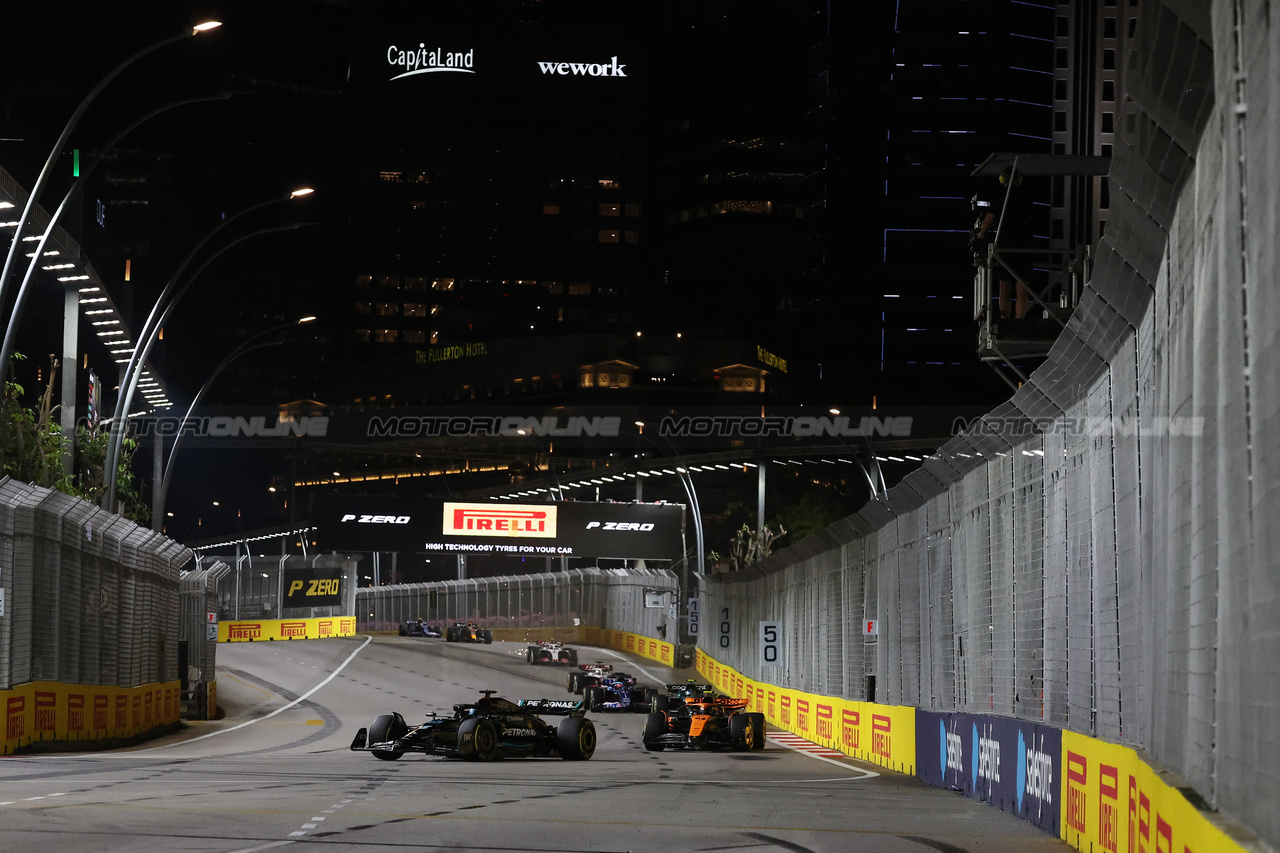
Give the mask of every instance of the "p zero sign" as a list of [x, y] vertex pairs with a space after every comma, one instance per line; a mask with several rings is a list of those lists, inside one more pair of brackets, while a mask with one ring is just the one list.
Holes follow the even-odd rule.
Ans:
[[311, 607], [341, 605], [342, 601], [340, 588], [342, 578], [340, 573], [329, 570], [301, 569], [285, 569], [283, 578], [284, 586], [284, 607]]
[[517, 556], [561, 556], [675, 560], [684, 552], [684, 506], [671, 504], [560, 502], [520, 504], [503, 501], [461, 502], [437, 499], [366, 496], [321, 496], [313, 504], [311, 518], [320, 548], [337, 550], [472, 553]]

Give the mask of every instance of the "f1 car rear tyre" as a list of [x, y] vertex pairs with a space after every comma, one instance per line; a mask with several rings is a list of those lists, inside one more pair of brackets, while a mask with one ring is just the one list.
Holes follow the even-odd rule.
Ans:
[[445, 638], [447, 642], [455, 642], [457, 639], [457, 635], [455, 627], [447, 627], [445, 634]]
[[585, 717], [569, 717], [557, 726], [556, 733], [557, 747], [562, 759], [569, 760], [586, 760], [591, 758], [596, 747], [597, 737], [593, 723]]
[[601, 688], [597, 686], [588, 686], [583, 691], [585, 704], [589, 710], [594, 711], [598, 709], [603, 699], [603, 692]]
[[482, 634], [483, 642], [486, 644], [492, 644], [493, 640], [491, 630], [487, 629], [480, 633]]
[[526, 663], [533, 663], [533, 654], [534, 652], [533, 647], [527, 647], [526, 652]]
[[[368, 732], [368, 743], [372, 744], [394, 740], [407, 733], [407, 727], [400, 715], [392, 713], [378, 716], [370, 726]], [[372, 750], [373, 755], [377, 758], [391, 761], [399, 759], [404, 753], [399, 750]]]
[[754, 738], [752, 746], [752, 750], [763, 750], [765, 747], [766, 734], [765, 729], [765, 719], [764, 714], [758, 712], [754, 712], [747, 715], [751, 722], [754, 733]]
[[652, 708], [652, 701], [656, 691], [652, 688], [641, 688], [637, 687], [632, 693], [631, 710], [639, 712], [651, 712]]
[[650, 706], [653, 713], [668, 711], [670, 706], [670, 699], [668, 695], [664, 693], [656, 693], [651, 699]]
[[496, 731], [492, 723], [484, 718], [473, 718], [462, 721], [458, 729], [458, 752], [464, 758], [474, 760], [486, 761], [492, 759], [497, 751], [497, 738]]
[[731, 748], [735, 750], [749, 751], [755, 748], [755, 728], [749, 718], [743, 714], [736, 714], [729, 718], [729, 732]]
[[644, 748], [648, 751], [663, 751], [666, 746], [661, 743], [655, 742], [656, 738], [666, 733], [668, 728], [666, 714], [659, 712], [655, 712], [648, 715], [643, 729], [642, 738]]

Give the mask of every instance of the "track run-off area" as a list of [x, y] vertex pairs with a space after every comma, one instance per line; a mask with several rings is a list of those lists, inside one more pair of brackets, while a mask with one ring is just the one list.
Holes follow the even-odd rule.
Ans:
[[[1070, 849], [1057, 839], [981, 803], [770, 730], [765, 750], [756, 752], [646, 751], [641, 742], [643, 713], [591, 712], [599, 743], [591, 761], [521, 758], [476, 762], [409, 753], [394, 763], [348, 749], [357, 731], [380, 714], [398, 711], [411, 726], [491, 689], [509, 699], [568, 698], [565, 667], [527, 664], [524, 644], [469, 645], [418, 637], [361, 636], [343, 639], [219, 645], [218, 691], [221, 720], [185, 724], [180, 732], [130, 748], [99, 752], [27, 754], [0, 758], [0, 850], [213, 851], [243, 853], [292, 847], [326, 851], [425, 850], [516, 851], [829, 851], [879, 853], [1019, 853]], [[580, 661], [603, 660], [654, 687], [696, 676], [612, 651], [579, 646]]]

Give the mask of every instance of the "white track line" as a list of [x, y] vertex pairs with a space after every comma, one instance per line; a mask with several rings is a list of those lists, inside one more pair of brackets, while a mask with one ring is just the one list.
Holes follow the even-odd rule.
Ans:
[[253, 719], [229, 728], [219, 730], [195, 737], [139, 751], [153, 751], [191, 743], [237, 730], [273, 717], [299, 704], [304, 701], [336, 677], [372, 640], [372, 635], [367, 635], [364, 643], [350, 654], [340, 665], [323, 680], [299, 697], [262, 717]]

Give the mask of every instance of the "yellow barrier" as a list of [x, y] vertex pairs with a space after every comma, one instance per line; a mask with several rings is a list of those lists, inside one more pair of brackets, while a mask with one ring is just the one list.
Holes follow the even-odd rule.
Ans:
[[581, 631], [582, 643], [605, 647], [633, 653], [667, 666], [672, 666], [674, 659], [674, 645], [668, 642], [629, 632], [587, 627]]
[[143, 685], [136, 688], [79, 685], [49, 682], [31, 682], [0, 693], [5, 709], [5, 733], [3, 754], [10, 754], [35, 742], [48, 741], [88, 741], [129, 738], [179, 720], [181, 699], [179, 681]]
[[854, 701], [788, 689], [747, 678], [698, 649], [695, 669], [718, 690], [733, 697], [748, 699], [748, 710], [762, 712], [770, 723], [822, 745], [893, 770], [914, 775], [916, 760], [915, 727], [915, 708]]
[[351, 616], [335, 617], [276, 620], [243, 620], [218, 623], [218, 642], [239, 642], [329, 638], [356, 635], [356, 618]]
[[1062, 735], [1062, 768], [1061, 838], [1078, 850], [1112, 853], [1146, 851], [1241, 851], [1246, 849], [1231, 839], [1173, 787], [1161, 780], [1155, 771], [1130, 748], [1066, 731]]

